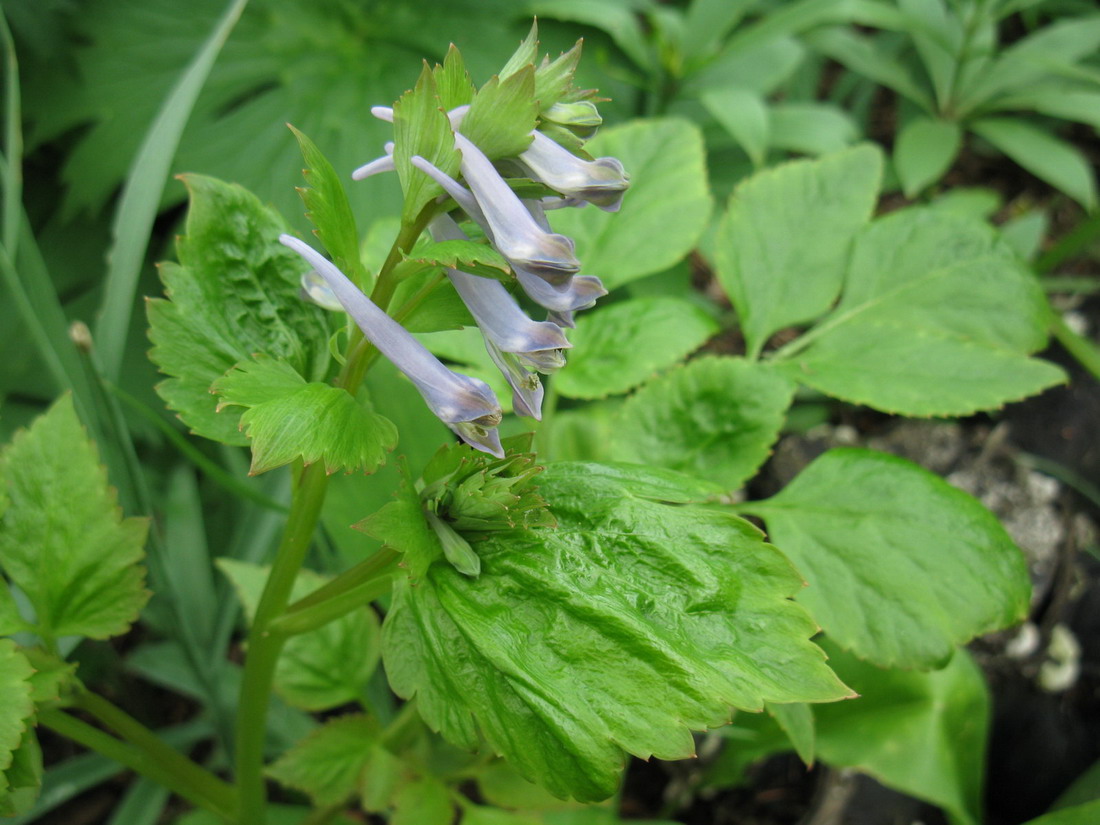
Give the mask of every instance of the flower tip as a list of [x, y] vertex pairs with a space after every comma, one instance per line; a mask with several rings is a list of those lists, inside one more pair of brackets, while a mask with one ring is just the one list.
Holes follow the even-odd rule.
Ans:
[[394, 111], [391, 107], [379, 106], [373, 106], [370, 110], [371, 114], [378, 119], [391, 123], [394, 123]]

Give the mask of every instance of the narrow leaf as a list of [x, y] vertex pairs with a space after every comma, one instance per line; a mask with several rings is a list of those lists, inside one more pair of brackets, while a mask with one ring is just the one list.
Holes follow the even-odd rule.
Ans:
[[937, 181], [951, 166], [961, 145], [961, 131], [957, 123], [921, 117], [913, 119], [897, 135], [894, 152], [894, 165], [906, 196], [912, 198], [929, 185]]
[[354, 714], [332, 718], [282, 756], [265, 772], [285, 786], [303, 791], [309, 795], [318, 807], [334, 805], [346, 801], [358, 787], [361, 775], [368, 764], [382, 733], [377, 722], [362, 715]]

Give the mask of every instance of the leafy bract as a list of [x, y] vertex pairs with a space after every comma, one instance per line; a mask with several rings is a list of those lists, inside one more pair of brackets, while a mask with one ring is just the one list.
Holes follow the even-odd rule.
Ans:
[[789, 377], [845, 400], [908, 415], [959, 415], [993, 407], [1038, 392], [1064, 379], [1056, 366], [1025, 357], [1045, 344], [1048, 307], [1040, 285], [989, 225], [936, 209], [912, 208], [881, 218], [861, 233], [853, 248], [843, 296], [836, 308], [808, 333], [777, 354]]
[[329, 720], [296, 745], [267, 769], [267, 773], [283, 785], [306, 792], [317, 806], [333, 805], [344, 801], [356, 791], [362, 773], [379, 742], [381, 732], [376, 721], [360, 714], [335, 717]]
[[735, 489], [765, 461], [778, 434], [793, 396], [794, 384], [768, 365], [732, 358], [703, 358], [692, 361], [646, 384], [622, 406], [613, 429], [611, 454], [614, 459], [658, 466], [689, 473], [715, 482], [730, 490]]
[[768, 500], [737, 505], [741, 511], [764, 517], [770, 538], [793, 560], [810, 585], [797, 596], [832, 640], [878, 665], [927, 668], [943, 666], [958, 645], [980, 634], [1010, 625], [1026, 616], [1031, 586], [1023, 556], [994, 516], [969, 495], [905, 459], [861, 449], [835, 449], [818, 458], [777, 495]]
[[307, 167], [303, 172], [309, 186], [298, 190], [307, 209], [306, 216], [317, 228], [316, 232], [338, 268], [362, 288], [367, 287], [367, 275], [361, 259], [359, 235], [348, 197], [336, 170], [312, 140], [296, 128], [289, 126], [297, 140]]
[[148, 599], [141, 562], [148, 524], [145, 518], [122, 518], [114, 489], [108, 485], [105, 469], [99, 463], [97, 452], [76, 416], [71, 396], [64, 395], [27, 430], [19, 432], [0, 456], [0, 481], [9, 500], [0, 531], [0, 564], [9, 580], [24, 592], [34, 609], [36, 630], [50, 639], [71, 634], [102, 639], [125, 632]]
[[502, 279], [510, 275], [510, 268], [504, 257], [491, 246], [467, 240], [450, 240], [441, 242], [435, 242], [419, 246], [407, 256], [407, 259], [433, 266], [443, 266], [480, 276]]
[[17, 753], [23, 749], [22, 744], [26, 736], [34, 737], [29, 722], [34, 710], [30, 680], [34, 670], [12, 640], [0, 639], [0, 810], [10, 807], [14, 809], [12, 796], [24, 783], [14, 781], [12, 774], [22, 765], [17, 764]]
[[595, 156], [616, 156], [631, 176], [631, 187], [624, 197], [621, 211], [615, 214], [595, 213], [591, 210], [559, 210], [550, 216], [554, 229], [573, 238], [585, 273], [599, 276], [608, 290], [668, 268], [683, 258], [693, 248], [706, 227], [712, 206], [707, 184], [703, 139], [697, 128], [684, 120], [669, 119], [643, 120], [603, 131], [585, 144], [586, 151]]
[[462, 122], [461, 132], [491, 160], [506, 157], [515, 157], [527, 149], [531, 142], [531, 133], [535, 127], [539, 110], [535, 95], [535, 67], [528, 65], [502, 79], [494, 76], [479, 90]]
[[240, 364], [213, 384], [211, 391], [222, 398], [218, 410], [234, 405], [247, 408], [240, 418], [240, 427], [249, 437], [253, 456], [250, 474], [255, 475], [300, 459], [306, 464], [322, 461], [328, 474], [337, 470], [374, 472], [384, 462], [386, 453], [396, 446], [397, 430], [390, 420], [367, 409], [344, 389], [318, 382], [308, 383], [286, 362], [268, 358], [258, 358]]
[[212, 384], [236, 364], [258, 353], [284, 360], [309, 381], [321, 378], [328, 363], [328, 332], [323, 310], [299, 299], [300, 277], [307, 267], [296, 254], [277, 242], [286, 225], [276, 214], [240, 186], [192, 174], [186, 178], [191, 197], [184, 236], [177, 241], [179, 264], [163, 263], [159, 270], [169, 300], [151, 299], [147, 305], [153, 347], [149, 356], [169, 378], [157, 386], [158, 393], [194, 432], [223, 443], [241, 445], [248, 443], [238, 427], [238, 414], [216, 413], [217, 399], [209, 393]]
[[411, 165], [411, 158], [415, 156], [423, 157], [448, 174], [454, 176], [458, 173], [461, 156], [455, 147], [453, 133], [446, 112], [442, 110], [435, 78], [430, 67], [426, 63], [414, 88], [407, 92], [394, 104], [394, 146], [393, 157], [405, 196], [402, 212], [402, 224], [410, 224], [428, 203], [443, 192], [442, 188], [425, 173]]
[[[274, 682], [276, 691], [291, 705], [308, 710], [325, 710], [359, 698], [379, 659], [379, 625], [375, 612], [365, 605], [316, 630], [294, 636], [287, 641], [277, 665]], [[254, 614], [269, 573], [270, 568], [222, 557], [216, 562], [233, 584], [250, 619]], [[308, 570], [302, 570], [295, 582], [291, 597], [293, 601], [303, 598], [327, 582], [326, 578]]]
[[880, 184], [882, 162], [881, 153], [875, 146], [863, 145], [818, 159], [792, 162], [753, 176], [735, 189], [716, 237], [716, 259], [719, 280], [738, 311], [750, 355], [755, 357], [762, 349], [769, 336], [785, 326], [810, 321], [826, 311], [839, 293], [850, 246], [857, 231], [870, 219]]
[[704, 310], [684, 299], [672, 297], [646, 297], [618, 303], [578, 316], [576, 330], [569, 336], [574, 346], [567, 354], [567, 366], [554, 376], [555, 389], [566, 397], [592, 399], [627, 392], [657, 372], [675, 364], [695, 350], [717, 331], [718, 325]]
[[[558, 528], [496, 533], [475, 544], [483, 566], [479, 579], [468, 578], [437, 557], [415, 583], [399, 580], [383, 631], [384, 658], [391, 685], [404, 698], [417, 697], [419, 711], [430, 726], [461, 747], [476, 748], [481, 735], [525, 776], [558, 795], [591, 801], [609, 796], [616, 789], [626, 753], [680, 759], [694, 752], [690, 731], [722, 724], [735, 706], [759, 711], [765, 701], [830, 701], [849, 695], [809, 639], [816, 626], [790, 598], [802, 581], [783, 556], [762, 541], [757, 529], [721, 509], [696, 504], [710, 487], [670, 472], [623, 465], [551, 464], [539, 481], [539, 490], [559, 522]], [[420, 540], [408, 530], [400, 540]]]
[[990, 718], [989, 695], [981, 672], [965, 650], [958, 650], [944, 670], [927, 673], [899, 670], [882, 670], [848, 655], [826, 640], [824, 645], [837, 671], [860, 695], [853, 701], [815, 707], [818, 752], [822, 760], [837, 767], [854, 768], [872, 776], [884, 784], [942, 807], [954, 825], [976, 825], [982, 821], [981, 805], [986, 743]]

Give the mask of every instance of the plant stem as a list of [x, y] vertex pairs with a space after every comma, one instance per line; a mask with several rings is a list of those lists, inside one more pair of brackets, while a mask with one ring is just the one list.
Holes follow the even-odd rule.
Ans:
[[240, 790], [239, 823], [251, 825], [263, 825], [266, 802], [266, 792], [263, 774], [263, 754], [267, 714], [276, 662], [287, 637], [270, 632], [270, 625], [286, 608], [292, 588], [307, 553], [321, 510], [328, 481], [323, 462], [316, 462], [304, 468], [298, 479], [283, 537], [257, 609], [248, 638], [248, 651], [242, 679], [236, 729], [237, 752], [236, 756], [237, 780]]
[[389, 592], [393, 586], [389, 571], [374, 578], [315, 604], [295, 610], [291, 609], [272, 622], [269, 628], [272, 634], [279, 634], [287, 637], [315, 630], [353, 611], [366, 605]]
[[1051, 332], [1058, 342], [1086, 369], [1095, 377], [1100, 379], [1100, 349], [1089, 340], [1075, 332], [1065, 321], [1059, 312], [1052, 310], [1049, 314], [1049, 323]]
[[[38, 721], [58, 733], [103, 755], [148, 778], [161, 784], [188, 801], [218, 816], [227, 822], [234, 822], [236, 800], [233, 788], [164, 743], [151, 732], [106, 701], [96, 697], [90, 704], [95, 706], [101, 703], [111, 710], [106, 714], [123, 725], [128, 744], [58, 709], [39, 710]], [[94, 694], [84, 694], [77, 703], [98, 718], [105, 708], [88, 709], [86, 697]]]

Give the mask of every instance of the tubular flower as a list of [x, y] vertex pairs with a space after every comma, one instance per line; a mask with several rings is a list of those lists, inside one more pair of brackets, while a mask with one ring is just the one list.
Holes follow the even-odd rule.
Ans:
[[291, 236], [284, 234], [279, 237], [280, 242], [300, 255], [326, 283], [342, 306], [360, 328], [366, 337], [412, 381], [434, 414], [471, 446], [502, 458], [504, 454], [496, 428], [502, 417], [500, 405], [491, 389], [482, 381], [449, 370], [404, 328], [373, 303], [335, 266], [310, 246]]
[[618, 211], [624, 194], [631, 182], [620, 161], [610, 157], [604, 157], [589, 161], [577, 157], [550, 138], [534, 130], [530, 147], [519, 156], [519, 160], [533, 173], [533, 177], [570, 199], [578, 199], [589, 202], [608, 212]]

